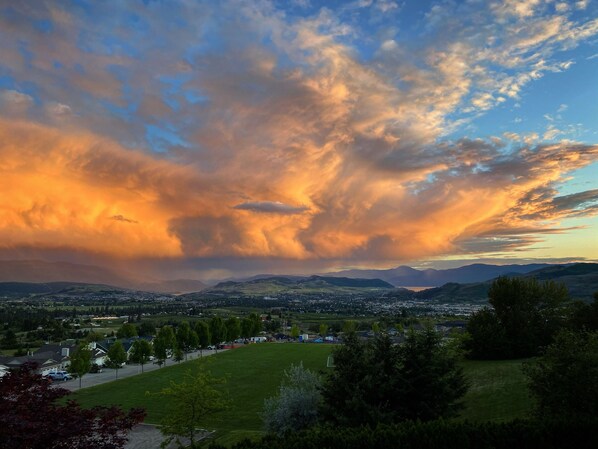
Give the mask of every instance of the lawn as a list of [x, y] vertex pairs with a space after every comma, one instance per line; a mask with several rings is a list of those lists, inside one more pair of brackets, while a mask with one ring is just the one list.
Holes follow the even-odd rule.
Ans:
[[469, 389], [465, 396], [464, 401], [465, 408], [461, 411], [459, 419], [465, 419], [471, 421], [507, 421], [512, 419], [525, 417], [531, 409], [531, 401], [528, 396], [525, 377], [521, 369], [524, 360], [502, 360], [500, 361], [466, 361], [462, 364], [466, 376], [469, 382]]
[[[220, 377], [229, 377], [226, 386], [233, 404], [228, 410], [216, 414], [205, 422], [206, 428], [217, 429], [220, 436], [219, 441], [225, 444], [246, 436], [259, 435], [263, 426], [259, 414], [263, 407], [264, 399], [276, 394], [284, 372], [292, 364], [303, 362], [304, 367], [315, 370], [326, 370], [326, 360], [333, 346], [314, 344], [273, 343], [251, 345], [211, 356], [208, 366], [213, 375]], [[147, 410], [146, 422], [159, 423], [161, 418], [168, 412], [168, 407], [163, 400], [146, 392], [156, 392], [167, 386], [171, 380], [177, 381], [185, 371], [194, 367], [199, 361], [190, 361], [133, 377], [120, 380], [95, 387], [88, 388], [76, 393], [76, 399], [85, 406], [116, 404], [126, 408], [142, 406]]]
[[[302, 361], [305, 367], [319, 371], [326, 371], [326, 360], [333, 346], [314, 344], [273, 343], [247, 346], [210, 357], [209, 369], [214, 376], [229, 378], [225, 387], [229, 391], [232, 404], [230, 408], [211, 417], [205, 422], [205, 427], [218, 430], [218, 442], [228, 444], [247, 436], [261, 435], [262, 425], [259, 415], [263, 406], [264, 399], [276, 394], [284, 371], [293, 363], [297, 364]], [[466, 419], [472, 421], [504, 421], [518, 417], [524, 417], [530, 407], [525, 385], [525, 380], [520, 368], [523, 361], [465, 361], [462, 365], [471, 387], [464, 399], [465, 408], [458, 419]], [[142, 406], [148, 411], [146, 422], [159, 423], [161, 418], [168, 413], [168, 405], [161, 399], [145, 392], [156, 392], [167, 386], [170, 381], [180, 379], [183, 372], [194, 367], [199, 362], [190, 361], [133, 377], [82, 390], [76, 394], [76, 399], [86, 406], [116, 404], [126, 408]]]

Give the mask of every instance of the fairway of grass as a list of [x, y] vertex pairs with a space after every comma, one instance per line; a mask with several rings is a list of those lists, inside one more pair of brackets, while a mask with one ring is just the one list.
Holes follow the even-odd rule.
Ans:
[[[217, 377], [228, 377], [228, 382], [223, 387], [228, 390], [232, 403], [229, 409], [215, 414], [207, 419], [204, 424], [206, 428], [217, 430], [218, 442], [226, 445], [247, 437], [259, 436], [262, 432], [262, 422], [259, 415], [263, 407], [264, 399], [277, 393], [284, 371], [294, 364], [302, 362], [305, 367], [313, 370], [327, 372], [326, 362], [333, 346], [327, 345], [288, 343], [265, 343], [246, 346], [209, 357], [208, 369]], [[462, 365], [470, 387], [464, 399], [465, 407], [457, 419], [475, 421], [503, 421], [526, 416], [530, 408], [524, 376], [520, 369], [523, 361], [519, 360], [510, 361], [463, 361]], [[167, 386], [171, 380], [179, 381], [186, 370], [196, 368], [198, 361], [194, 360], [136, 376], [81, 390], [75, 398], [85, 406], [117, 404], [125, 408], [144, 407], [147, 411], [146, 422], [157, 423], [168, 413], [169, 405], [162, 399], [145, 392], [155, 393]]]
[[461, 411], [459, 419], [474, 421], [506, 421], [527, 416], [530, 412], [532, 403], [528, 395], [525, 376], [521, 370], [524, 360], [500, 360], [498, 361], [466, 361], [462, 363], [465, 375], [469, 383], [469, 389], [464, 398], [465, 408]]
[[[303, 363], [304, 367], [317, 371], [326, 370], [326, 360], [333, 346], [328, 345], [283, 343], [263, 343], [244, 347], [214, 355], [209, 358], [208, 369], [216, 376], [229, 378], [224, 387], [228, 390], [232, 403], [229, 409], [215, 414], [205, 421], [205, 428], [218, 429], [219, 442], [225, 444], [247, 436], [259, 435], [263, 427], [259, 414], [263, 410], [264, 399], [277, 393], [284, 371], [294, 364]], [[158, 423], [168, 412], [169, 406], [159, 397], [146, 394], [146, 392], [157, 392], [166, 387], [171, 380], [179, 381], [186, 370], [195, 368], [197, 360], [171, 366], [136, 376], [81, 390], [75, 397], [85, 407], [116, 404], [125, 408], [144, 407], [147, 411], [146, 423]]]

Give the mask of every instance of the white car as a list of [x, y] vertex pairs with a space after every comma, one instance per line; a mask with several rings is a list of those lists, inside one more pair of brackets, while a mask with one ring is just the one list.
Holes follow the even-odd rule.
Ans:
[[69, 380], [73, 378], [70, 374], [65, 371], [59, 371], [55, 372], [51, 372], [46, 375], [46, 376], [54, 381], [65, 381]]

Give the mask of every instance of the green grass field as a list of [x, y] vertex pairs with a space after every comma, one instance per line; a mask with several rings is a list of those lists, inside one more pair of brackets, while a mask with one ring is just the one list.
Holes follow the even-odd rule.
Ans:
[[469, 382], [469, 389], [464, 398], [465, 407], [461, 412], [459, 419], [465, 419], [471, 421], [506, 421], [516, 418], [524, 418], [530, 411], [532, 403], [528, 396], [525, 377], [521, 369], [524, 360], [508, 360], [504, 361], [463, 361], [464, 372]]
[[[232, 403], [230, 408], [215, 415], [205, 422], [206, 428], [217, 429], [220, 436], [219, 441], [225, 444], [243, 437], [261, 434], [262, 424], [259, 415], [263, 407], [264, 399], [276, 394], [284, 372], [292, 364], [303, 362], [304, 367], [317, 371], [326, 369], [326, 362], [332, 346], [283, 343], [250, 345], [209, 357], [208, 369], [216, 376], [229, 378], [224, 388], [228, 389]], [[168, 385], [171, 380], [177, 381], [186, 370], [193, 368], [199, 361], [196, 360], [171, 366], [137, 376], [82, 390], [76, 394], [76, 399], [86, 406], [116, 404], [126, 408], [142, 406], [147, 410], [146, 422], [159, 423], [161, 418], [168, 412], [168, 406], [159, 397], [147, 395], [146, 392], [157, 392]]]
[[[213, 375], [220, 377], [228, 377], [227, 387], [232, 403], [230, 408], [211, 417], [205, 423], [206, 428], [217, 429], [220, 443], [228, 444], [247, 436], [256, 436], [262, 433], [262, 424], [259, 416], [265, 399], [276, 394], [285, 369], [302, 361], [305, 367], [318, 371], [326, 371], [326, 360], [333, 346], [309, 344], [271, 344], [252, 345], [219, 354], [211, 357], [208, 366]], [[525, 416], [530, 406], [525, 387], [524, 377], [520, 370], [521, 361], [497, 361], [483, 362], [465, 361], [463, 366], [471, 388], [464, 399], [465, 408], [458, 419], [467, 419], [471, 421], [502, 421]], [[116, 404], [126, 408], [141, 406], [147, 409], [146, 422], [159, 423], [161, 418], [168, 413], [168, 404], [158, 397], [146, 394], [159, 391], [172, 380], [177, 381], [186, 370], [194, 368], [198, 361], [190, 361], [133, 377], [86, 389], [76, 393], [76, 399], [86, 406]]]

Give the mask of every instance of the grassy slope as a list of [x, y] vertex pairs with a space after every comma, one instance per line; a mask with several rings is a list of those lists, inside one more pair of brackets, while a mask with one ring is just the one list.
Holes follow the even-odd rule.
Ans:
[[[212, 374], [219, 377], [228, 376], [226, 387], [229, 391], [232, 404], [228, 410], [216, 414], [204, 423], [206, 427], [217, 429], [226, 437], [223, 442], [236, 440], [235, 435], [248, 436], [261, 431], [262, 425], [259, 415], [265, 398], [275, 395], [285, 370], [292, 364], [298, 364], [301, 360], [304, 366], [313, 370], [325, 370], [327, 358], [332, 346], [324, 345], [280, 344], [273, 343], [252, 345], [219, 354], [211, 357], [211, 361], [208, 365]], [[144, 406], [148, 412], [146, 422], [157, 423], [168, 411], [168, 406], [156, 396], [146, 395], [146, 391], [156, 392], [167, 386], [171, 380], [178, 380], [183, 372], [193, 367], [197, 362], [193, 361], [164, 368], [137, 376], [82, 390], [76, 394], [76, 399], [86, 406], [115, 404], [128, 408], [136, 406]]]
[[465, 396], [464, 401], [465, 408], [461, 411], [460, 418], [472, 421], [505, 421], [516, 418], [523, 418], [530, 411], [531, 403], [527, 393], [527, 389], [524, 375], [521, 370], [522, 360], [507, 360], [505, 361], [469, 361], [463, 362], [464, 371], [469, 383], [469, 389]]
[[[215, 415], [205, 422], [205, 427], [219, 430], [221, 444], [226, 444], [237, 440], [242, 437], [260, 434], [262, 426], [259, 414], [262, 410], [264, 398], [275, 395], [284, 371], [293, 363], [303, 362], [304, 366], [311, 369], [325, 371], [326, 358], [333, 347], [326, 345], [276, 344], [259, 344], [225, 352], [212, 357], [208, 367], [215, 376], [228, 376], [227, 388], [233, 402], [231, 408]], [[458, 419], [503, 421], [525, 416], [529, 408], [524, 378], [520, 370], [521, 361], [467, 361], [462, 364], [471, 387], [464, 400], [465, 408]], [[76, 399], [86, 406], [116, 404], [126, 407], [143, 406], [148, 410], [147, 422], [156, 423], [168, 412], [168, 405], [155, 396], [146, 395], [146, 391], [155, 392], [165, 387], [170, 380], [178, 380], [184, 371], [193, 367], [197, 362], [191, 361], [134, 377], [83, 390], [76, 395]]]

